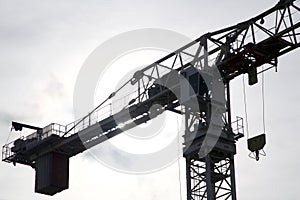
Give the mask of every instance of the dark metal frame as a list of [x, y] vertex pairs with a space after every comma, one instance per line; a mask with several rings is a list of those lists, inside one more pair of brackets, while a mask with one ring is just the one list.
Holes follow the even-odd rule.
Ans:
[[[201, 71], [215, 64], [219, 70], [225, 85], [226, 102], [226, 112], [224, 116], [224, 132], [234, 138], [228, 142], [235, 150], [235, 141], [231, 126], [230, 99], [229, 82], [234, 78], [268, 63], [271, 67], [277, 67], [277, 58], [299, 47], [300, 43], [300, 22], [296, 15], [300, 16], [300, 8], [295, 0], [280, 0], [274, 7], [251, 19], [230, 27], [206, 34], [143, 69], [136, 72], [133, 77], [120, 88], [111, 94], [101, 105], [110, 104], [113, 97], [128, 84], [136, 88], [124, 108], [94, 125], [90, 124], [90, 118], [86, 117], [75, 123], [73, 127], [65, 132], [62, 137], [51, 137], [48, 145], [41, 144], [19, 153], [12, 153], [8, 145], [3, 146], [4, 161], [29, 165], [34, 167], [36, 158], [54, 151], [62, 153], [71, 157], [83, 151], [88, 147], [94, 146], [144, 122], [150, 120], [150, 107], [162, 97], [171, 97], [169, 91], [165, 91], [152, 97], [147, 93], [155, 81], [175, 70], [179, 72], [190, 66], [196, 67]], [[197, 150], [185, 155], [186, 159], [187, 181], [187, 200], [206, 199], [212, 200], [217, 199], [236, 199], [234, 173], [234, 151], [222, 153], [226, 155], [221, 158], [210, 152], [205, 159], [197, 157]], [[177, 99], [166, 98], [170, 100], [163, 102], [161, 111], [170, 110], [180, 114], [185, 114], [187, 118], [196, 121], [209, 119], [208, 112], [202, 116], [198, 113], [187, 112], [183, 113], [175, 109], [180, 105]], [[83, 136], [76, 128], [81, 123], [88, 124], [87, 130]], [[224, 178], [217, 182], [212, 180], [217, 173], [222, 173], [225, 168]], [[128, 121], [132, 122], [121, 129], [119, 125]], [[186, 137], [191, 133], [188, 128], [192, 124], [187, 124]], [[225, 140], [219, 140], [222, 145], [229, 141]], [[95, 127], [101, 127], [102, 131], [95, 131]], [[221, 191], [229, 191], [223, 195], [219, 195]], [[257, 73], [265, 72], [262, 70]]]
[[231, 199], [236, 200], [236, 193], [234, 165], [234, 157], [232, 156], [224, 159], [216, 163], [211, 155], [206, 156], [204, 161], [200, 161], [196, 159], [186, 158], [186, 174], [188, 182], [187, 187], [188, 187], [187, 198], [189, 200], [194, 200], [217, 199]]

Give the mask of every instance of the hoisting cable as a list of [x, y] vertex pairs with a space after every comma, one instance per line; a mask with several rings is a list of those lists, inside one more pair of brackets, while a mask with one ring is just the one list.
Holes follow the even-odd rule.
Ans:
[[[265, 114], [265, 86], [264, 73], [262, 73], [261, 80], [262, 78], [261, 82], [262, 80], [262, 91], [261, 89], [262, 95], [262, 116], [263, 120], [262, 118], [263, 124], [263, 134], [266, 134], [266, 129]], [[265, 156], [266, 156], [266, 151], [265, 153], [264, 149], [261, 149], [261, 151], [260, 155]], [[264, 70], [264, 66], [262, 66], [262, 70]]]
[[[262, 116], [263, 130], [264, 135], [265, 133], [266, 128], [265, 121], [265, 90], [264, 86], [265, 88], [264, 83], [264, 74], [263, 72], [261, 76], [262, 86], [261, 92], [262, 94]], [[262, 65], [262, 70], [264, 70], [264, 68]]]
[[243, 80], [243, 91], [244, 107], [244, 112], [245, 116], [246, 128], [247, 139], [249, 139], [249, 131], [248, 120], [247, 105], [246, 91], [245, 80], [245, 75], [241, 76], [243, 77], [242, 82]]
[[177, 133], [178, 141], [178, 156], [177, 160], [178, 168], [178, 174], [179, 186], [179, 190], [180, 200], [182, 200], [182, 193], [181, 178], [181, 174], [180, 159], [180, 152], [181, 154], [180, 147], [181, 149], [180, 140], [180, 135], [181, 137], [180, 132], [179, 121], [178, 117], [179, 117], [177, 114], [177, 131], [178, 135]]
[[[247, 140], [248, 145], [248, 149], [251, 151], [249, 155], [248, 156], [257, 160], [258, 161], [260, 155], [265, 156], [267, 155], [263, 149], [266, 143], [265, 134], [266, 125], [265, 127], [265, 98], [264, 73], [262, 73], [261, 78], [262, 84], [261, 88], [262, 104], [262, 118], [263, 130], [263, 134], [253, 137], [254, 138], [249, 138], [249, 132], [247, 108], [247, 102], [245, 84], [245, 79], [243, 75], [243, 84], [244, 102], [244, 106], [246, 122]], [[264, 71], [264, 67], [262, 65], [262, 72]]]

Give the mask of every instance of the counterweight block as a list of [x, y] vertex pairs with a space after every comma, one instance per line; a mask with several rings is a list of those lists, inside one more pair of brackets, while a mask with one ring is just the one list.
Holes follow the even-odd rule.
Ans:
[[35, 192], [47, 195], [53, 195], [66, 189], [68, 189], [69, 183], [69, 157], [63, 154], [58, 153], [54, 152], [52, 152], [38, 158], [36, 161], [35, 168], [36, 172], [35, 183]]

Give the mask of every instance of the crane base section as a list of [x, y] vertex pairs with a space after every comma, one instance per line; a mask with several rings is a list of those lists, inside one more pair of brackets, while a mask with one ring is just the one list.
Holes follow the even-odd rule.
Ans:
[[69, 183], [69, 157], [60, 153], [52, 152], [38, 158], [36, 161], [35, 168], [36, 172], [35, 181], [35, 192], [47, 195], [53, 195], [66, 189], [68, 189]]

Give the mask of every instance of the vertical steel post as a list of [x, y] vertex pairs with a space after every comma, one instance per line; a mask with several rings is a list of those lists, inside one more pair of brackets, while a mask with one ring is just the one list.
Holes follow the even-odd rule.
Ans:
[[212, 176], [214, 168], [210, 155], [209, 154], [205, 157], [206, 169], [205, 175], [206, 177], [206, 182], [207, 198], [209, 200], [215, 200], [215, 188], [212, 180]]
[[227, 116], [227, 122], [228, 122], [227, 126], [228, 130], [232, 131], [230, 130], [232, 130], [231, 123], [232, 123], [231, 116], [231, 111], [230, 96], [230, 85], [229, 81], [225, 83], [226, 91], [226, 100]]
[[191, 161], [190, 157], [187, 157], [186, 160], [186, 180], [187, 196], [187, 200], [192, 200], [191, 195]]
[[234, 155], [231, 155], [230, 162], [230, 174], [231, 186], [232, 200], [236, 200], [237, 199], [236, 194], [236, 189], [235, 174], [234, 158]]

